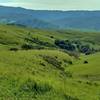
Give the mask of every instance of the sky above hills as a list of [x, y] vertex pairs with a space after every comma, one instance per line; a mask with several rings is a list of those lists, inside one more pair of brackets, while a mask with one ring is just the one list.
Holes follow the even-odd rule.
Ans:
[[9, 6], [22, 7], [31, 9], [44, 10], [100, 10], [100, 0], [0, 0], [0, 5]]

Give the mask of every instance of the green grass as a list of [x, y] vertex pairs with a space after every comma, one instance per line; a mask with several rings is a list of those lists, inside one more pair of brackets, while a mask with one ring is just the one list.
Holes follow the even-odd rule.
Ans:
[[[40, 46], [39, 42], [34, 43], [30, 41], [25, 41], [25, 38], [38, 38], [38, 40], [43, 42], [47, 42], [52, 45], [54, 45], [55, 38], [56, 39], [68, 39], [75, 40], [77, 39], [85, 43], [88, 43], [97, 48], [99, 48], [100, 46], [100, 39], [99, 41], [100, 33], [98, 32], [85, 32], [69, 30], [65, 31], [51, 31], [35, 29], [23, 28], [16, 26], [14, 26], [0, 25], [0, 100], [100, 100], [100, 64], [99, 60], [100, 58], [100, 54], [99, 52], [88, 56], [81, 54], [80, 59], [77, 59], [58, 49], [56, 46], [52, 47], [44, 45], [43, 44], [44, 49], [40, 50], [35, 49], [33, 50], [21, 50], [21, 46], [26, 43], [30, 43], [34, 46]], [[11, 48], [17, 48], [20, 50], [16, 51], [12, 51], [8, 50]], [[84, 61], [88, 61], [88, 63], [84, 65]]]
[[[99, 64], [100, 57], [100, 53], [97, 53], [92, 55], [86, 56], [84, 56], [80, 57], [80, 60], [74, 63], [76, 63], [76, 64], [69, 68], [67, 69], [70, 70], [74, 75], [75, 76], [83, 76], [87, 75], [88, 79], [90, 76], [90, 80], [92, 78], [97, 78], [97, 80], [100, 80], [100, 62]], [[84, 64], [85, 59], [86, 60], [88, 61], [88, 64]]]
[[[47, 46], [43, 45], [42, 46], [46, 48], [48, 47], [51, 49], [55, 47], [52, 47], [51, 46], [52, 45], [54, 46], [54, 43], [55, 39], [66, 40], [66, 39], [73, 40], [80, 40], [82, 42], [87, 44], [87, 43], [91, 45], [92, 47], [99, 48], [100, 46], [100, 41], [99, 36], [100, 38], [100, 32], [87, 32], [75, 31], [71, 30], [63, 31], [52, 31], [52, 30], [50, 31], [46, 30], [34, 29], [28, 28], [24, 28], [16, 26], [6, 25], [0, 25], [0, 44], [3, 45], [4, 50], [7, 49], [14, 47], [16, 47], [20, 49], [22, 45], [26, 43], [30, 43], [34, 46], [40, 46], [41, 44], [28, 41], [25, 40], [25, 38], [39, 38], [37, 39], [43, 43], [48, 42], [49, 45]], [[0, 48], [1, 49], [2, 49], [1, 45]], [[50, 45], [50, 47], [49, 46]]]

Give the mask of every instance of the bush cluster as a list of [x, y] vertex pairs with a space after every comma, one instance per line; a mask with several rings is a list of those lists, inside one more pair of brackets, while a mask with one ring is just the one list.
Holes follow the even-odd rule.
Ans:
[[39, 45], [50, 47], [51, 47], [55, 46], [47, 42], [43, 41], [41, 41], [41, 40], [37, 38], [31, 38], [33, 37], [29, 38], [25, 38], [25, 42], [26, 41], [29, 43], [35, 43]]
[[56, 45], [62, 49], [64, 49], [70, 51], [77, 51], [85, 54], [88, 55], [93, 53], [97, 51], [93, 48], [91, 48], [89, 44], [85, 44], [80, 42], [81, 41], [76, 41], [62, 40], [55, 40], [55, 45]]
[[65, 69], [61, 66], [62, 64], [62, 62], [58, 61], [56, 57], [46, 56], [47, 55], [42, 55], [43, 59], [50, 64], [51, 64], [57, 68], [58, 69], [63, 70]]

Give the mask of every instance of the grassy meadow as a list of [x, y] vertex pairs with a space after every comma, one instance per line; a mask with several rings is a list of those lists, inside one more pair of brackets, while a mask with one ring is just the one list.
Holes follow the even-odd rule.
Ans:
[[[84, 32], [73, 30], [67, 30], [63, 31], [59, 30], [55, 31], [56, 30], [44, 30], [27, 28], [10, 25], [0, 25], [0, 100], [100, 100], [100, 55], [99, 51], [100, 45], [100, 32]], [[62, 40], [66, 40], [67, 39], [71, 41], [75, 40], [81, 41], [82, 44], [86, 44], [90, 45], [91, 48], [93, 48], [97, 49], [97, 52], [93, 52], [93, 54], [86, 55], [82, 53], [79, 53], [79, 57], [78, 58], [67, 51], [64, 50], [56, 45], [55, 44], [55, 40], [59, 40], [58, 39]]]

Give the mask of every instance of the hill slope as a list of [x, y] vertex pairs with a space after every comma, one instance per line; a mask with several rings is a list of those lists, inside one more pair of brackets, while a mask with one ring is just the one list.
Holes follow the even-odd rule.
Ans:
[[[84, 32], [71, 30], [63, 31], [50, 31], [35, 29], [25, 28], [16, 26], [8, 25], [0, 25], [0, 99], [7, 100], [7, 99], [14, 100], [18, 99], [19, 100], [73, 100], [99, 100], [100, 96], [100, 81], [100, 77], [99, 73], [100, 65], [99, 58], [100, 60], [100, 54], [99, 52], [88, 56], [82, 54], [77, 60], [75, 57], [71, 56], [55, 45], [55, 40], [58, 39], [62, 40], [64, 39], [73, 40], [77, 38], [79, 40], [83, 42], [81, 43], [86, 43], [90, 44], [96, 48], [100, 46], [100, 42], [99, 39], [100, 33], [98, 32]], [[31, 50], [27, 50], [22, 48], [24, 44], [30, 44], [35, 48], [31, 48]], [[84, 63], [84, 61], [88, 61], [88, 63]], [[18, 50], [14, 49], [18, 47]], [[40, 49], [41, 45], [43, 47]], [[35, 41], [33, 41], [34, 39], [35, 37]], [[33, 39], [32, 41], [30, 40]]]
[[51, 48], [57, 48], [55, 44], [55, 40], [66, 40], [77, 41], [81, 41], [83, 43], [91, 45], [91, 46], [96, 48], [100, 47], [100, 41], [99, 36], [100, 38], [100, 32], [84, 32], [72, 30], [62, 31], [64, 30], [52, 31], [53, 30], [49, 31], [48, 30], [36, 29], [26, 28], [10, 25], [0, 25], [0, 48], [2, 49], [4, 48], [9, 49], [15, 47], [19, 49], [21, 49], [22, 45], [27, 44], [31, 44], [34, 48], [37, 47], [35, 48], [41, 47], [53, 49]]

